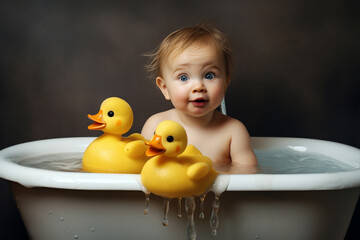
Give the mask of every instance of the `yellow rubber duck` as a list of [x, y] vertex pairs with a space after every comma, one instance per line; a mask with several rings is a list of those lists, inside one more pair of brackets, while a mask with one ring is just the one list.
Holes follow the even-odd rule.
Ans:
[[101, 173], [126, 173], [139, 174], [145, 162], [149, 159], [145, 154], [148, 147], [145, 144], [145, 139], [142, 135], [137, 133], [133, 134], [128, 137], [122, 137], [122, 135], [129, 131], [133, 122], [133, 113], [129, 104], [121, 98], [111, 97], [103, 101], [100, 107], [100, 111], [95, 115], [88, 115], [88, 118], [94, 121], [93, 125], [88, 126], [88, 130], [101, 130], [105, 133], [97, 138], [88, 146], [83, 155], [82, 166], [85, 171]]
[[178, 123], [174, 121], [167, 120], [160, 123], [157, 127], [152, 140], [146, 143], [149, 147], [145, 154], [152, 158], [146, 162], [141, 172], [141, 181], [145, 188], [152, 193], [167, 198], [178, 198], [196, 196], [200, 195], [206, 192], [217, 176], [217, 172], [212, 167], [212, 160], [201, 154], [201, 152], [192, 145], [187, 145], [187, 135], [184, 128]]

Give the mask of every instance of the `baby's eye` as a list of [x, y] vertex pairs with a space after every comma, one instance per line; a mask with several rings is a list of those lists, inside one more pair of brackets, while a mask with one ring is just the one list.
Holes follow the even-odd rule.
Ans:
[[179, 80], [182, 81], [187, 81], [189, 79], [188, 76], [187, 76], [184, 74], [183, 74], [179, 76]]
[[206, 73], [204, 77], [206, 79], [210, 80], [214, 78], [215, 76], [215, 74], [211, 72], [207, 73]]

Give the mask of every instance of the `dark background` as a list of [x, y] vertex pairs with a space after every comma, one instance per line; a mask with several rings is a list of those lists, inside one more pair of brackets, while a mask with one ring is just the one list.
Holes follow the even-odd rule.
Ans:
[[[1, 104], [0, 131], [0, 149], [23, 142], [42, 139], [81, 136], [98, 136], [101, 132], [89, 132], [87, 126], [90, 122], [85, 115], [97, 113], [102, 100], [110, 96], [118, 96], [128, 101], [135, 113], [135, 120], [131, 132], [140, 132], [143, 123], [153, 113], [167, 109], [170, 105], [147, 77], [143, 67], [147, 60], [142, 54], [150, 51], [157, 46], [164, 37], [175, 29], [205, 21], [213, 24], [228, 35], [232, 43], [236, 62], [231, 84], [226, 97], [228, 114], [244, 123], [252, 136], [271, 136], [313, 138], [339, 142], [360, 148], [360, 107], [359, 100], [360, 34], [359, 1], [341, 1], [233, 0], [129, 1], [0, 1], [0, 100]], [[0, 179], [0, 239], [26, 239], [26, 233], [6, 182]], [[359, 220], [360, 210], [357, 208], [346, 239], [360, 239]]]

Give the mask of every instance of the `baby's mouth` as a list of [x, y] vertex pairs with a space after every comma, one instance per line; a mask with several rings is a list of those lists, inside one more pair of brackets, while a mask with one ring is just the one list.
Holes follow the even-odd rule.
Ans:
[[199, 99], [195, 99], [191, 101], [195, 106], [200, 107], [205, 106], [207, 104], [208, 100], [201, 98], [197, 98]]

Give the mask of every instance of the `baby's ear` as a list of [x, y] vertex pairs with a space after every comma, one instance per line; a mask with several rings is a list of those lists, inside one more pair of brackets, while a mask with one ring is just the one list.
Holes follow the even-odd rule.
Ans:
[[166, 100], [170, 100], [170, 98], [167, 87], [166, 86], [165, 80], [163, 78], [159, 77], [156, 78], [156, 83], [159, 88], [163, 94]]
[[226, 90], [229, 85], [231, 81], [231, 77], [229, 74], [226, 79], [225, 92]]

